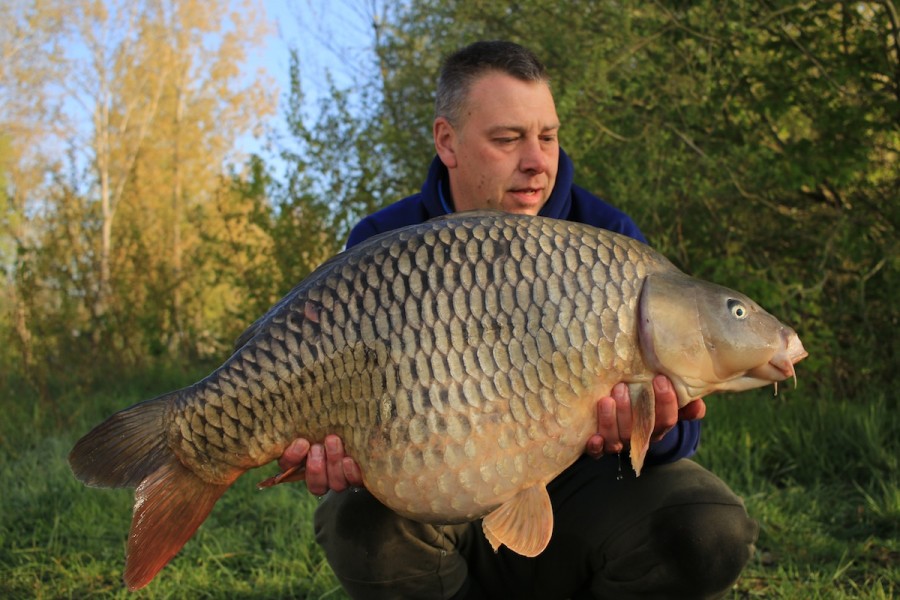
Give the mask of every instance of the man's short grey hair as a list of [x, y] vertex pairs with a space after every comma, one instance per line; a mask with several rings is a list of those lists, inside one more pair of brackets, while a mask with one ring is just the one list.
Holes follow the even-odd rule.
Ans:
[[550, 83], [545, 65], [530, 50], [516, 43], [505, 41], [479, 41], [460, 49], [446, 58], [442, 66], [437, 86], [435, 105], [435, 117], [445, 117], [453, 126], [459, 126], [462, 115], [462, 111], [473, 82], [480, 77], [490, 71], [501, 72], [523, 81]]

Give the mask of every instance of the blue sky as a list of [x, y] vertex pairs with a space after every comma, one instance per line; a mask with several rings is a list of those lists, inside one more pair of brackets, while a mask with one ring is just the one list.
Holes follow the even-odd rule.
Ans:
[[265, 66], [271, 75], [277, 78], [282, 91], [286, 91], [288, 83], [289, 47], [295, 46], [300, 53], [304, 89], [311, 102], [319, 95], [327, 92], [326, 71], [330, 71], [340, 86], [349, 85], [354, 70], [360, 64], [351, 57], [362, 57], [371, 43], [371, 26], [362, 13], [365, 0], [324, 1], [320, 0], [263, 0], [268, 20], [274, 24], [261, 57]]
[[[349, 86], [352, 82], [354, 70], [360, 68], [362, 59], [371, 43], [371, 25], [365, 15], [366, 0], [260, 0], [266, 11], [266, 18], [271, 24], [270, 32], [262, 49], [252, 57], [246, 67], [249, 74], [263, 67], [276, 82], [279, 90], [279, 105], [278, 114], [271, 124], [277, 128], [282, 121], [281, 103], [289, 87], [290, 47], [297, 48], [301, 62], [301, 79], [308, 107], [312, 110], [319, 98], [328, 93], [327, 72], [332, 75], [339, 87]], [[244, 152], [259, 151], [261, 140], [246, 140], [239, 145]]]
[[[251, 9], [260, 8], [265, 11], [266, 19], [270, 24], [269, 33], [262, 47], [252, 53], [242, 68], [249, 78], [261, 68], [276, 82], [280, 105], [289, 87], [289, 75], [290, 47], [296, 47], [300, 55], [302, 84], [310, 111], [314, 111], [318, 99], [328, 92], [326, 73], [330, 73], [339, 87], [345, 88], [351, 85], [354, 71], [360, 69], [367, 62], [372, 41], [370, 20], [365, 13], [373, 0], [252, 0]], [[265, 139], [254, 139], [249, 133], [238, 141], [234, 158], [241, 162], [240, 156], [262, 151]], [[66, 96], [67, 113], [76, 117], [85, 128], [90, 128], [90, 118], [86, 113], [79, 119], [86, 109], [78, 103], [76, 98]], [[81, 45], [64, 41], [66, 50], [73, 58], [87, 58]], [[283, 120], [283, 109], [279, 106], [276, 115], [268, 121], [268, 126], [280, 131]]]

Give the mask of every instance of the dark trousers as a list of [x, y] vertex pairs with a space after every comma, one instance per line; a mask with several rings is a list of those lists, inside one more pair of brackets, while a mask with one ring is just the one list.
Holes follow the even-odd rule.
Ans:
[[326, 495], [315, 515], [316, 536], [344, 589], [355, 599], [398, 598], [440, 599], [461, 598], [526, 598], [693, 599], [722, 597], [730, 588], [752, 554], [759, 527], [748, 515], [741, 500], [716, 476], [689, 460], [646, 468], [638, 479], [623, 458], [621, 472], [616, 455], [597, 460], [583, 457], [548, 485], [554, 512], [554, 534], [546, 551], [534, 558], [524, 558], [503, 547], [495, 554], [483, 535], [480, 522], [439, 526], [423, 524], [396, 515], [363, 490]]

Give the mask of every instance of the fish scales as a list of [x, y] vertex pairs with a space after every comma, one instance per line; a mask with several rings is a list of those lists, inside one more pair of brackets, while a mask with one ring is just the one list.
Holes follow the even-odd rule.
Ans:
[[[529, 556], [541, 551], [549, 539], [553, 521], [545, 485], [579, 457], [596, 426], [595, 402], [621, 380], [632, 384], [636, 419], [631, 453], [638, 472], [652, 431], [652, 375], [662, 371], [672, 379], [682, 405], [715, 389], [745, 389], [788, 377], [805, 353], [796, 335], [741, 294], [684, 276], [666, 259], [639, 241], [588, 226], [557, 220], [485, 212], [454, 215], [378, 236], [327, 261], [247, 330], [233, 355], [218, 369], [194, 385], [120, 412], [81, 439], [69, 457], [75, 474], [89, 485], [138, 486], [125, 578], [132, 588], [144, 586], [188, 539], [224, 491], [242, 472], [276, 459], [299, 436], [316, 442], [336, 433], [361, 469], [366, 488], [393, 510], [422, 522], [451, 523], [482, 517], [488, 540]], [[706, 327], [684, 333], [682, 314], [699, 314], [694, 296], [736, 301], [758, 320], [752, 343], [742, 338], [736, 346], [753, 356], [746, 365], [730, 354], [724, 362], [744, 365], [722, 379], [715, 367], [699, 373], [696, 364], [722, 365], [698, 354], [728, 343], [680, 342]], [[182, 522], [166, 536], [144, 535], [148, 522]], [[131, 447], [122, 442], [122, 428], [142, 439]], [[526, 522], [537, 514], [538, 526]]]
[[[208, 405], [236, 405], [218, 380], [223, 378], [232, 387], [252, 387], [252, 429], [245, 420], [229, 421], [230, 437], [213, 418], [192, 429], [191, 439], [174, 436], [189, 463], [205, 453], [238, 467], [271, 461], [298, 435], [321, 440], [327, 432], [339, 434], [365, 473], [379, 473], [365, 484], [383, 501], [402, 512], [431, 520], [463, 520], [477, 517], [490, 508], [464, 502], [438, 507], [430, 499], [426, 515], [416, 506], [429, 491], [398, 483], [416, 462], [395, 474], [391, 454], [415, 456], [424, 452], [423, 443], [435, 444], [428, 453], [440, 455], [442, 446], [457, 444], [458, 430], [474, 431], [478, 455], [494, 463], [486, 468], [510, 474], [511, 456], [526, 449], [533, 464], [542, 463], [544, 454], [559, 455], [534, 440], [542, 435], [554, 439], [573, 461], [581, 450], [570, 439], [590, 426], [591, 405], [558, 411], [541, 399], [540, 388], [552, 390], [558, 404], [569, 406], [597, 396], [635, 366], [633, 331], [621, 331], [610, 318], [608, 327], [598, 327], [604, 306], [596, 301], [596, 289], [614, 290], [614, 307], [635, 305], [636, 294], [624, 292], [610, 273], [620, 277], [621, 264], [598, 268], [598, 238], [581, 234], [580, 226], [560, 221], [538, 222], [525, 219], [484, 217], [428, 224], [403, 237], [360, 252], [348, 251], [346, 259], [294, 291], [290, 302], [229, 362], [200, 386], [216, 387], [217, 394], [199, 394]], [[660, 256], [632, 249], [627, 237], [603, 245], [611, 257], [665, 265]], [[238, 440], [260, 439], [266, 455], [235, 458], [233, 443], [222, 449], [221, 439], [233, 439], [236, 428]], [[287, 361], [272, 349], [272, 339], [286, 339], [286, 346], [298, 348], [303, 361]], [[471, 404], [441, 402], [449, 374], [453, 376], [453, 397], [480, 397]], [[497, 346], [497, 339], [517, 339], [515, 366]], [[518, 441], [508, 449], [497, 448], [502, 428], [512, 428]], [[464, 494], [478, 495], [480, 478], [465, 476], [461, 482]], [[509, 481], [508, 495], [514, 494], [529, 479], [523, 473]], [[567, 464], [542, 465], [542, 479], [553, 476]], [[526, 360], [536, 361], [538, 381], [522, 369]], [[287, 379], [288, 385], [279, 389], [273, 381]], [[477, 406], [491, 405], [491, 412], [478, 412]], [[440, 352], [422, 353], [432, 343]], [[443, 415], [453, 414], [452, 429]], [[428, 281], [429, 298], [425, 297], [423, 282]], [[485, 418], [501, 412], [502, 419]], [[373, 366], [368, 353], [379, 359]], [[204, 470], [207, 464], [188, 465]]]

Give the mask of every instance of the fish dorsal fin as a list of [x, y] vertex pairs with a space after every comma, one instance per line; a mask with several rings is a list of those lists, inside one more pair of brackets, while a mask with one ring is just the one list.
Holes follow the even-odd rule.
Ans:
[[655, 426], [655, 395], [651, 383], [641, 383], [639, 384], [629, 384], [629, 392], [632, 408], [632, 427], [630, 447], [630, 454], [632, 466], [637, 476], [639, 476], [650, 444], [650, 439]]
[[497, 551], [500, 545], [505, 545], [513, 551], [524, 556], [533, 557], [541, 553], [546, 547], [551, 537], [553, 528], [553, 514], [549, 496], [545, 484], [540, 483], [522, 491], [486, 516], [483, 520], [483, 530], [493, 549]]

